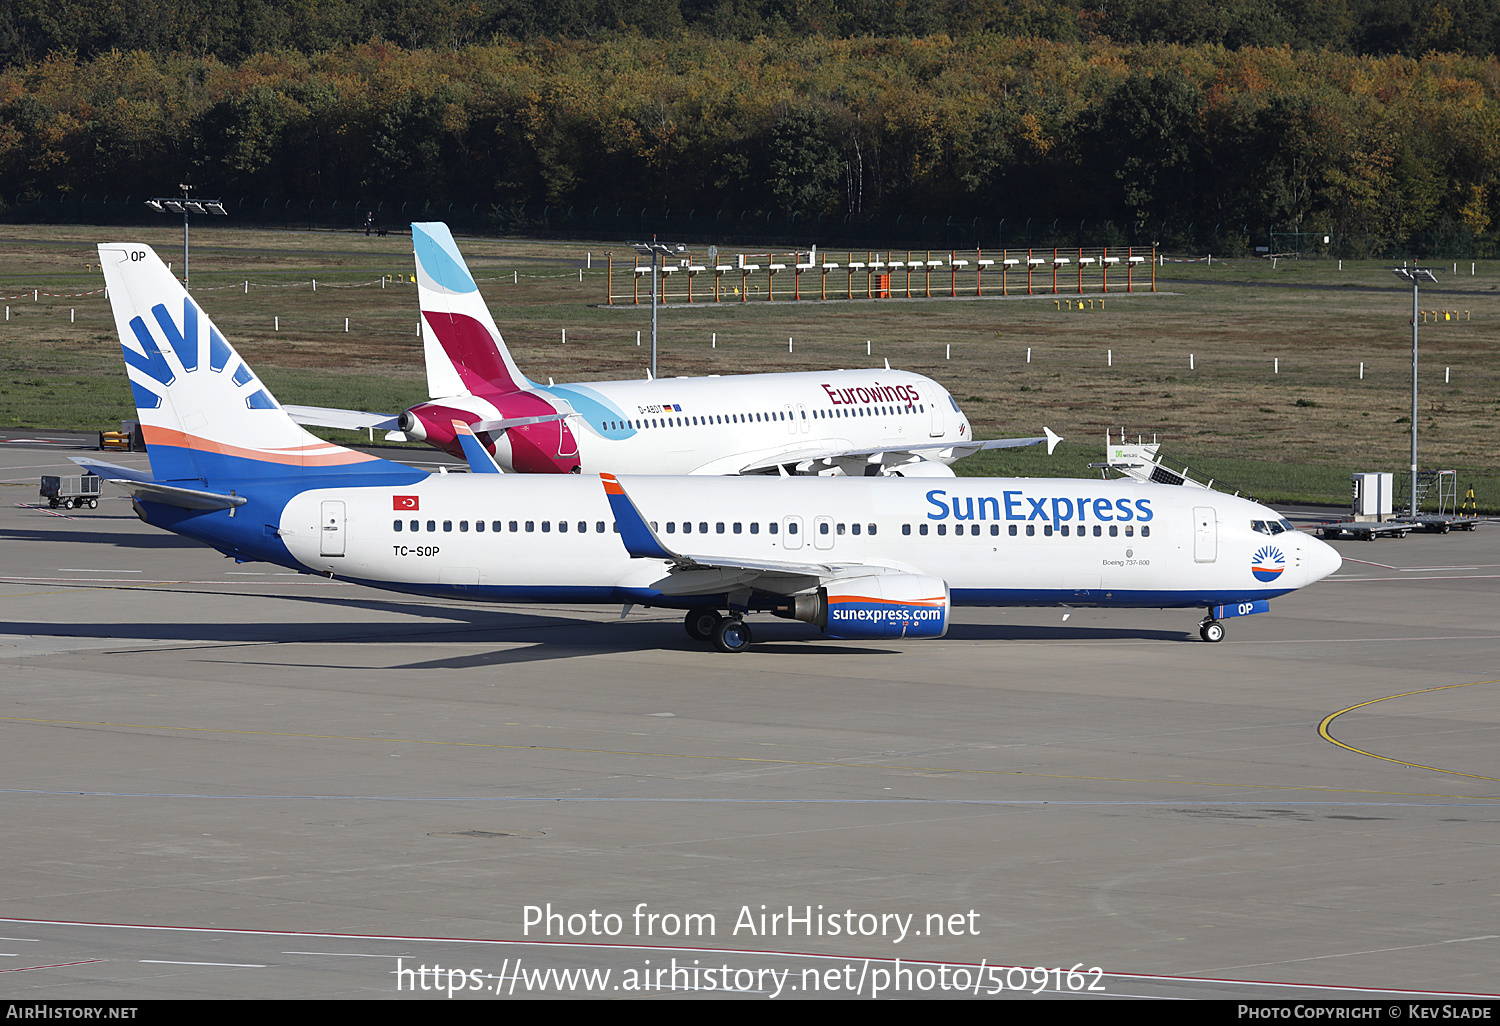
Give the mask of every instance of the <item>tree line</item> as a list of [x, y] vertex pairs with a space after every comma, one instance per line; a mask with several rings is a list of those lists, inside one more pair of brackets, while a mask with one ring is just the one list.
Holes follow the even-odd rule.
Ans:
[[1250, 46], [1286, 46], [1351, 54], [1420, 56], [1432, 50], [1481, 56], [1495, 53], [1500, 42], [1500, 0], [10, 0], [0, 8], [0, 66], [39, 60], [51, 52], [74, 53], [86, 59], [114, 49], [213, 56], [230, 64], [275, 49], [314, 54], [379, 38], [407, 48], [458, 48], [505, 38], [602, 39], [615, 32], [669, 39], [684, 33], [745, 41], [757, 38], [966, 35], [992, 33], [1062, 42], [1210, 44], [1235, 49]]
[[1455, 53], [1376, 57], [1279, 47], [1056, 41], [1008, 36], [673, 38], [625, 34], [596, 39], [505, 40], [444, 50], [371, 42], [308, 54], [286, 49], [229, 63], [215, 57], [112, 50], [91, 57], [62, 53], [0, 71], [0, 215], [40, 196], [162, 195], [183, 180], [226, 200], [479, 203], [501, 222], [517, 206], [743, 212], [808, 219], [954, 217], [1088, 221], [1130, 243], [1161, 241], [1193, 224], [1230, 237], [1281, 225], [1379, 240], [1435, 231], [1486, 234], [1500, 210], [1500, 61]]

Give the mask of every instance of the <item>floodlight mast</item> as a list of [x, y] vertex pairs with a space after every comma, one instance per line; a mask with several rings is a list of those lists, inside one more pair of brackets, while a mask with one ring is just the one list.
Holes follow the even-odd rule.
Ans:
[[685, 252], [687, 247], [682, 244], [669, 245], [657, 242], [657, 236], [653, 235], [651, 243], [631, 243], [638, 253], [651, 256], [652, 280], [652, 315], [651, 336], [652, 342], [650, 368], [650, 375], [654, 381], [658, 376], [657, 313], [657, 253], [665, 256]]
[[1398, 277], [1411, 282], [1413, 289], [1413, 300], [1411, 320], [1412, 330], [1411, 410], [1410, 495], [1409, 515], [1415, 520], [1418, 511], [1417, 494], [1418, 460], [1418, 356], [1419, 286], [1421, 282], [1436, 283], [1436, 278], [1430, 269], [1413, 267], [1409, 269], [1404, 267], [1391, 269]]
[[160, 197], [147, 200], [146, 205], [159, 212], [182, 212], [184, 219], [184, 268], [183, 281], [185, 290], [189, 287], [189, 212], [203, 213], [227, 216], [227, 211], [220, 200], [190, 200], [189, 195], [191, 186], [180, 182], [179, 187], [182, 191], [182, 197]]

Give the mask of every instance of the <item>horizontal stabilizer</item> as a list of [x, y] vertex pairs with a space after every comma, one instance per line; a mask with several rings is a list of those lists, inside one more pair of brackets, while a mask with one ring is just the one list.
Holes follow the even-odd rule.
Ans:
[[76, 464], [125, 489], [137, 500], [155, 502], [195, 510], [221, 510], [241, 506], [247, 501], [245, 497], [158, 483], [139, 471], [85, 458], [71, 458]]
[[353, 430], [375, 429], [388, 431], [397, 429], [399, 417], [390, 414], [305, 406], [283, 405], [282, 409], [298, 424]]
[[480, 420], [472, 425], [472, 431], [483, 433], [493, 433], [513, 428], [564, 420], [572, 414], [566, 413], [555, 413], [555, 414], [519, 417], [490, 420]]

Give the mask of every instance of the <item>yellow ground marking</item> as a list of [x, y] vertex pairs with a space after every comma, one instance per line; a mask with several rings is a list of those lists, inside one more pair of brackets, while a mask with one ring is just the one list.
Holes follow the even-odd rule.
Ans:
[[1413, 768], [1478, 780], [1500, 781], [1500, 778], [1423, 765], [1384, 756], [1359, 749], [1338, 740], [1330, 734], [1328, 728], [1334, 719], [1354, 710], [1392, 699], [1444, 690], [1500, 683], [1500, 679], [1433, 687], [1387, 696], [1357, 704], [1330, 714], [1319, 725], [1318, 732], [1326, 740], [1333, 744], [1359, 754]]

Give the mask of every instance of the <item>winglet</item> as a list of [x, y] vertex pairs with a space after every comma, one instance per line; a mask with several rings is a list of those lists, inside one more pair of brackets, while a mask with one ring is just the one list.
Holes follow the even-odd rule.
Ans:
[[600, 478], [615, 517], [622, 541], [631, 557], [669, 560], [681, 563], [683, 558], [663, 545], [614, 475], [601, 473]]
[[477, 474], [502, 474], [501, 470], [491, 455], [479, 441], [467, 423], [456, 419], [451, 422], [456, 436], [461, 446], [471, 472]]
[[1055, 433], [1049, 428], [1044, 426], [1044, 431], [1047, 441], [1047, 451], [1049, 456], [1051, 456], [1057, 445], [1064, 439]]

